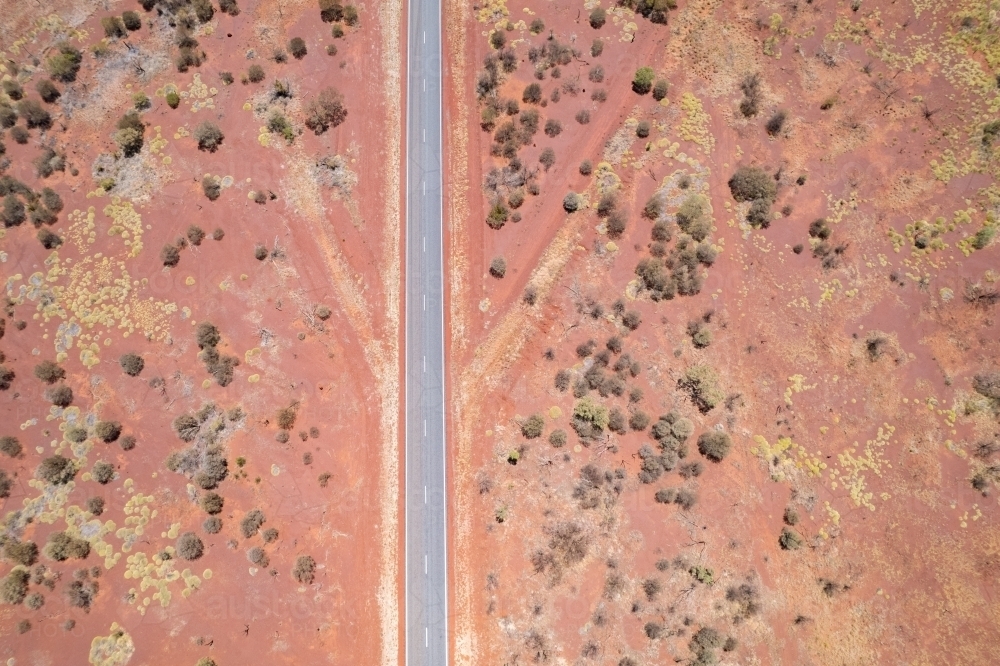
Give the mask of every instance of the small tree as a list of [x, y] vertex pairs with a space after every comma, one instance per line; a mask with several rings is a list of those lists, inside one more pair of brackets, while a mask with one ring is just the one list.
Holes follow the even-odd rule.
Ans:
[[218, 126], [208, 121], [204, 121], [195, 128], [193, 135], [197, 142], [199, 150], [211, 152], [215, 152], [221, 144], [224, 139], [224, 135]]
[[72, 461], [60, 455], [55, 455], [43, 460], [36, 470], [36, 477], [45, 482], [52, 485], [64, 485], [74, 478], [77, 471]]
[[526, 86], [522, 94], [522, 103], [539, 104], [542, 99], [542, 90], [540, 85], [536, 83], [532, 83]]
[[548, 119], [544, 127], [544, 133], [551, 138], [558, 136], [562, 130], [562, 125], [557, 119]]
[[587, 176], [591, 175], [593, 170], [592, 164], [589, 160], [585, 160], [581, 162], [579, 167], [579, 171], [581, 175]]
[[348, 114], [343, 97], [336, 89], [329, 87], [322, 90], [316, 98], [309, 102], [306, 109], [306, 126], [318, 135], [322, 134], [332, 127], [335, 128], [344, 122]]
[[95, 436], [105, 443], [111, 443], [117, 440], [121, 433], [122, 429], [122, 423], [115, 421], [99, 421], [94, 428]]
[[539, 156], [539, 161], [543, 166], [546, 172], [554, 165], [556, 158], [554, 149], [546, 147]]
[[257, 534], [260, 528], [266, 520], [263, 512], [258, 509], [253, 509], [243, 518], [240, 524], [240, 529], [244, 538], [249, 538]]
[[568, 213], [576, 212], [582, 205], [582, 198], [576, 192], [570, 192], [564, 197], [563, 204], [564, 210]]
[[644, 95], [649, 93], [652, 87], [655, 77], [655, 72], [651, 67], [645, 66], [638, 68], [633, 78], [632, 87], [633, 91], [640, 95]]

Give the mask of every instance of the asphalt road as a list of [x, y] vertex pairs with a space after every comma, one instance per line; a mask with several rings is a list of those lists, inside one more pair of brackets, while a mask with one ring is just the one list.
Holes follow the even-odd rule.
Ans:
[[446, 521], [443, 281], [441, 58], [441, 17], [439, 0], [409, 0], [407, 126], [406, 279], [406, 373], [405, 378], [406, 488], [405, 586], [406, 660], [407, 666], [430, 665], [445, 666], [448, 662], [447, 613], [447, 546]]

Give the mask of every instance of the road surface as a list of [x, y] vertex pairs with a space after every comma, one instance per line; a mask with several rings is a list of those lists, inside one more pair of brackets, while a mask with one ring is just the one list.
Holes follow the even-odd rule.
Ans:
[[447, 574], [444, 383], [441, 106], [441, 25], [440, 0], [409, 0], [407, 124], [406, 279], [406, 372], [405, 379], [406, 493], [405, 582], [406, 662], [408, 666], [445, 666], [448, 662], [447, 613]]

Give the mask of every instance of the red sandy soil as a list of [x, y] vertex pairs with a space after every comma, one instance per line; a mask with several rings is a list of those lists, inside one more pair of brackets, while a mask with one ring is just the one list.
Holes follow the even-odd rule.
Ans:
[[[973, 375], [996, 370], [1000, 351], [996, 307], [968, 301], [969, 286], [996, 291], [997, 244], [965, 255], [957, 243], [975, 234], [996, 206], [997, 152], [986, 153], [971, 174], [937, 178], [930, 165], [950, 148], [962, 161], [979, 153], [981, 123], [995, 117], [996, 90], [969, 87], [957, 71], [991, 72], [980, 52], [948, 50], [948, 40], [992, 19], [946, 6], [917, 15], [911, 5], [822, 6], [751, 3], [748, 7], [682, 0], [663, 27], [635, 15], [635, 41], [623, 43], [612, 20], [595, 32], [581, 3], [507, 3], [511, 22], [541, 17], [547, 26], [539, 37], [519, 28], [507, 33], [521, 64], [504, 82], [500, 96], [517, 98], [533, 77], [526, 51], [550, 33], [583, 53], [562, 71], [561, 81], [586, 73], [595, 61], [605, 67], [608, 101], [600, 105], [582, 93], [539, 109], [542, 117], [562, 120], [564, 131], [554, 140], [539, 132], [518, 157], [530, 166], [544, 147], [555, 149], [556, 165], [540, 175], [541, 196], [527, 198], [520, 222], [493, 231], [483, 222], [490, 204], [481, 187], [484, 173], [506, 161], [489, 156], [491, 137], [480, 129], [475, 84], [497, 16], [484, 24], [460, 2], [447, 4], [450, 234], [453, 473], [453, 631], [456, 663], [588, 662], [658, 663], [691, 657], [690, 640], [702, 626], [737, 639], [734, 652], [714, 651], [721, 663], [855, 664], [990, 663], [1000, 621], [995, 606], [999, 546], [995, 478], [982, 496], [969, 482], [996, 458], [976, 459], [976, 444], [996, 438], [997, 420], [971, 388]], [[607, 406], [659, 415], [675, 409], [695, 424], [685, 462], [700, 461], [704, 473], [684, 481], [675, 469], [648, 486], [638, 481], [640, 445], [656, 443], [645, 433], [612, 434], [581, 447], [569, 424], [575, 399], [552, 384], [558, 369], [585, 370], [574, 349], [591, 338], [599, 349], [615, 334], [642, 369], [628, 384], [645, 394], [636, 408], [624, 397], [592, 398]], [[650, 224], [639, 213], [664, 178], [678, 172], [707, 187], [715, 225], [710, 239], [720, 252], [698, 295], [656, 303], [629, 287], [638, 260], [649, 256]], [[614, 164], [628, 229], [609, 251], [594, 211], [564, 214], [562, 196], [573, 190], [596, 202], [595, 184], [576, 169], [583, 158], [598, 163], [626, 118], [653, 121], [649, 140], [633, 139], [629, 165]], [[780, 172], [774, 219], [768, 229], [749, 229], [726, 183], [742, 163]], [[559, 582], [534, 566], [536, 553], [548, 553], [555, 529], [573, 522], [584, 536], [586, 556], [565, 566]], [[896, 252], [889, 231], [968, 209], [972, 220], [943, 231], [944, 248], [922, 253], [908, 238]], [[701, 415], [676, 383], [698, 363], [713, 367], [726, 402]], [[826, 270], [810, 251], [808, 224], [820, 216], [830, 221], [832, 244], [848, 243], [839, 264]], [[666, 107], [630, 91], [631, 75], [644, 64], [671, 83]], [[731, 434], [734, 450], [718, 465], [699, 455], [694, 440], [714, 427]], [[685, 141], [685, 92], [701, 101], [711, 144]], [[739, 81], [748, 73], [761, 73], [763, 99], [758, 117], [741, 117]], [[788, 506], [798, 511], [802, 549], [784, 552], [777, 542]], [[657, 489], [684, 487], [699, 497], [691, 510], [654, 502]], [[599, 490], [574, 493], [587, 463], [612, 474]], [[711, 346], [697, 349], [685, 329], [710, 311]], [[518, 424], [534, 413], [546, 414], [543, 437], [525, 440]], [[610, 311], [620, 297], [643, 321], [632, 333]], [[753, 590], [755, 611], [743, 614], [727, 592], [745, 583]], [[789, 117], [778, 137], [768, 137], [763, 123], [779, 108]], [[708, 170], [664, 156], [664, 139]], [[492, 257], [505, 256], [508, 271], [501, 281], [487, 274]], [[555, 428], [567, 430], [569, 443], [559, 450], [546, 441]], [[769, 455], [756, 437], [774, 446], [788, 436], [795, 448]], [[695, 565], [712, 569], [713, 584], [700, 583], [689, 571]], [[581, 107], [591, 108], [591, 124], [581, 127], [572, 118]], [[589, 58], [594, 36], [605, 41], [603, 56]], [[646, 623], [662, 624], [662, 637], [647, 639]], [[663, 589], [649, 597], [641, 587], [655, 578]], [[529, 286], [539, 295], [533, 307], [521, 299]], [[588, 492], [597, 492], [597, 508], [582, 508]], [[617, 576], [621, 588], [610, 594], [604, 583]], [[884, 340], [873, 356], [866, 345], [870, 339]], [[555, 82], [540, 81], [547, 97]]]
[[[174, 70], [171, 28], [133, 3], [115, 3], [111, 10], [137, 9], [144, 27], [125, 40], [140, 52], [145, 78], [125, 62], [127, 46], [115, 41], [103, 62], [90, 54], [108, 10], [48, 7], [87, 35], [73, 44], [85, 51], [83, 69], [52, 110], [55, 127], [20, 146], [5, 136], [10, 174], [35, 188], [53, 187], [66, 205], [52, 229], [68, 240], [57, 252], [64, 268], [99, 253], [123, 264], [136, 292], [111, 306], [116, 322], [127, 307], [137, 329], [127, 338], [114, 325], [94, 327], [100, 363], [88, 369], [74, 346], [62, 364], [82, 419], [119, 420], [138, 443], [134, 451], [96, 442], [54, 522], [35, 521], [16, 536], [44, 545], [50, 531], [65, 529], [64, 516], [95, 494], [107, 500], [102, 520], [126, 526], [125, 502], [135, 493], [149, 496], [156, 512], [138, 542], [108, 569], [95, 551], [85, 561], [40, 562], [62, 575], [52, 591], [32, 584], [46, 599], [40, 610], [0, 605], [0, 658], [18, 663], [86, 663], [93, 641], [116, 622], [135, 646], [131, 663], [193, 663], [205, 655], [221, 663], [267, 660], [272, 663], [397, 663], [401, 653], [399, 618], [399, 410], [400, 132], [399, 79], [379, 75], [400, 62], [399, 4], [362, 7], [360, 25], [335, 41], [314, 4], [242, 3], [238, 18], [215, 12], [211, 34], [195, 33], [208, 60], [184, 74]], [[60, 439], [61, 419], [52, 417], [33, 368], [42, 359], [55, 359], [54, 334], [63, 317], [38, 320], [32, 300], [13, 305], [0, 346], [17, 378], [0, 396], [0, 435], [17, 435], [26, 452], [1, 463], [15, 484], [1, 506], [8, 517], [39, 492], [28, 484], [39, 462]], [[216, 489], [225, 499], [221, 533], [205, 534], [194, 484], [163, 466], [167, 455], [184, 447], [170, 426], [174, 418], [211, 402], [224, 411], [239, 406], [246, 417], [225, 430], [223, 442], [230, 475]], [[125, 578], [126, 558], [142, 551], [150, 559], [175, 542], [167, 532], [174, 524], [203, 538], [206, 553], [195, 562], [173, 561], [200, 579], [200, 588], [183, 598], [184, 580], [170, 583], [171, 602], [164, 608], [154, 599], [144, 615], [137, 609], [155, 588], [128, 603], [128, 591], [140, 582]], [[153, 186], [143, 192], [142, 179], [121, 178], [112, 192], [98, 197], [91, 166], [98, 154], [114, 152], [114, 121], [131, 106], [131, 93], [142, 89], [151, 99], [142, 154], [129, 160], [149, 164]], [[49, 257], [27, 222], [2, 238], [3, 276], [16, 291]], [[268, 117], [243, 108], [250, 99], [265, 97], [276, 78], [290, 82], [293, 96], [285, 112], [299, 133], [291, 146], [274, 133], [267, 148], [257, 138]], [[219, 351], [241, 359], [230, 386], [218, 387], [197, 357], [194, 323], [213, 322], [223, 335]], [[329, 85], [344, 92], [349, 115], [343, 124], [318, 137], [303, 127], [304, 106]], [[103, 209], [119, 196], [141, 216], [143, 252], [130, 259]], [[64, 593], [75, 569], [99, 566], [99, 592], [88, 612], [68, 606]], [[174, 111], [154, 92], [170, 83], [185, 91], [196, 78], [216, 90], [213, 107], [193, 111], [189, 97]], [[340, 154], [357, 179], [349, 193], [322, 186], [311, 175], [316, 160]], [[210, 235], [200, 246], [183, 248], [178, 266], [164, 269], [157, 254], [196, 223]], [[67, 154], [67, 171], [38, 182], [31, 163], [41, 142]], [[43, 29], [7, 59], [30, 69], [32, 55], [44, 59], [56, 36]], [[240, 535], [239, 520], [258, 507], [279, 536], [273, 543]], [[189, 133], [204, 119], [217, 123], [226, 137], [216, 153], [200, 152]], [[95, 207], [96, 243], [72, 243], [71, 212]], [[277, 64], [268, 57], [295, 35], [306, 40], [306, 58]], [[235, 182], [213, 203], [200, 190], [202, 175], [232, 176]], [[277, 410], [295, 404], [298, 414], [287, 444], [275, 440]], [[98, 459], [114, 463], [117, 477], [105, 487], [82, 477]], [[300, 586], [291, 575], [298, 556], [312, 555], [317, 565], [314, 583]], [[8, 44], [36, 24], [37, 15], [5, 19], [3, 41]], [[146, 367], [136, 379], [123, 374], [116, 360], [126, 351], [143, 355]], [[242, 85], [239, 76], [256, 61], [268, 74], [262, 83]], [[270, 566], [253, 567], [245, 552], [263, 546]], [[30, 97], [45, 71], [21, 74]], [[258, 243], [281, 252], [260, 262], [253, 257]], [[95, 275], [95, 285], [113, 286], [118, 269]], [[261, 188], [277, 196], [260, 206], [247, 197]], [[217, 74], [231, 70], [237, 82], [225, 87]], [[104, 538], [117, 554], [123, 549], [114, 532]], [[167, 143], [152, 155], [156, 127]], [[157, 304], [147, 315], [137, 309], [146, 298]], [[325, 322], [315, 314], [321, 304], [332, 312]], [[32, 627], [20, 636], [16, 625], [26, 618]], [[210, 237], [217, 226], [226, 233], [220, 242]], [[332, 42], [339, 50], [332, 58], [323, 51]]]

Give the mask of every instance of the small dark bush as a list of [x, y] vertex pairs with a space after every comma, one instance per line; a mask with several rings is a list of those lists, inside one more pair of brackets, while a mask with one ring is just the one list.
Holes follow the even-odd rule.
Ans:
[[0, 452], [12, 458], [15, 458], [20, 456], [23, 450], [22, 446], [17, 438], [12, 436], [4, 436], [0, 438]]
[[592, 57], [599, 57], [603, 52], [604, 44], [601, 39], [595, 39], [592, 44], [590, 51]]
[[219, 7], [222, 12], [234, 17], [240, 15], [240, 10], [238, 6], [237, 0], [219, 0]]
[[678, 491], [674, 502], [684, 510], [689, 510], [693, 507], [697, 500], [696, 494], [690, 490], [682, 488]]
[[262, 511], [258, 509], [253, 509], [245, 515], [240, 524], [241, 533], [245, 538], [249, 538], [257, 534], [260, 528], [265, 523], [266, 519]]
[[104, 461], [98, 461], [94, 466], [91, 472], [92, 478], [101, 485], [105, 485], [111, 481], [114, 478], [115, 472], [113, 465]]
[[787, 507], [784, 512], [783, 517], [784, 522], [790, 526], [795, 526], [799, 521], [799, 515], [797, 511], [792, 507]]
[[196, 329], [196, 341], [200, 349], [204, 349], [217, 346], [221, 340], [221, 335], [217, 327], [209, 322], [201, 322]]
[[98, 582], [94, 580], [73, 580], [67, 588], [67, 599], [70, 607], [81, 608], [88, 612], [98, 592], [99, 588]]
[[586, 176], [591, 175], [593, 168], [591, 163], [588, 159], [581, 162], [579, 169], [580, 174]]
[[585, 109], [581, 110], [575, 115], [575, 119], [579, 124], [584, 125], [589, 124], [591, 117], [589, 110]]
[[185, 442], [190, 442], [195, 439], [200, 429], [200, 422], [192, 416], [187, 414], [183, 414], [174, 419], [172, 426], [175, 432], [180, 439]]
[[599, 29], [605, 25], [606, 21], [606, 10], [600, 7], [596, 7], [591, 13], [589, 17], [589, 23], [592, 28]]
[[747, 118], [755, 116], [759, 111], [759, 106], [761, 98], [760, 83], [760, 78], [758, 74], [752, 74], [746, 76], [741, 83], [741, 89], [744, 94], [744, 98], [740, 104], [740, 110], [743, 116]]
[[61, 385], [50, 390], [47, 394], [48, 398], [53, 405], [64, 408], [70, 406], [73, 401], [73, 393], [71, 388], [65, 385]]
[[82, 53], [77, 49], [66, 42], [61, 42], [56, 47], [58, 53], [48, 59], [47, 63], [48, 69], [53, 79], [66, 83], [74, 82], [82, 61]]
[[25, 128], [18, 126], [12, 128], [10, 133], [15, 142], [21, 145], [23, 145], [27, 143], [30, 137], [30, 133]]
[[761, 198], [754, 200], [747, 214], [747, 222], [752, 226], [756, 228], [769, 228], [771, 220], [770, 200]]
[[197, 142], [199, 150], [211, 152], [215, 152], [224, 140], [224, 135], [218, 126], [208, 121], [204, 121], [193, 130], [193, 135]]
[[179, 537], [176, 543], [176, 551], [181, 558], [190, 561], [199, 559], [203, 555], [204, 549], [204, 545], [200, 538], [193, 532], [186, 532]]
[[142, 371], [144, 367], [144, 361], [142, 357], [133, 353], [126, 353], [120, 357], [119, 361], [121, 369], [129, 376], [134, 377], [139, 375]]
[[51, 116], [48, 111], [43, 108], [40, 103], [32, 99], [24, 99], [17, 103], [18, 115], [25, 120], [28, 129], [38, 128], [45, 129], [49, 129], [52, 123]]
[[65, 532], [54, 532], [49, 535], [45, 550], [46, 557], [58, 561], [65, 561], [69, 559], [86, 559], [90, 552], [90, 543], [86, 540], [77, 538], [70, 535]]
[[787, 118], [787, 114], [784, 110], [779, 110], [770, 117], [765, 125], [765, 128], [769, 136], [777, 136], [781, 131]]
[[12, 100], [17, 101], [23, 99], [23, 89], [19, 82], [13, 79], [8, 79], [2, 83], [3, 92]]
[[211, 515], [219, 514], [223, 510], [224, 502], [224, 498], [216, 492], [210, 492], [202, 497], [201, 504], [202, 509], [207, 513]]
[[46, 384], [53, 384], [58, 381], [64, 379], [66, 375], [65, 371], [59, 365], [54, 362], [49, 360], [45, 360], [35, 366], [34, 371], [35, 376]]
[[94, 430], [95, 436], [105, 443], [110, 443], [117, 440], [121, 433], [122, 427], [121, 423], [114, 421], [100, 421], [95, 426]]
[[103, 514], [105, 507], [105, 501], [103, 497], [95, 496], [88, 498], [86, 506], [88, 511], [95, 516], [99, 516]]
[[632, 430], [637, 431], [643, 431], [648, 427], [650, 420], [649, 416], [644, 412], [640, 410], [636, 410], [631, 416], [629, 420], [629, 425]]
[[623, 315], [622, 320], [623, 325], [630, 330], [636, 330], [641, 323], [641, 316], [638, 311], [630, 310]]
[[643, 120], [638, 123], [636, 127], [636, 136], [640, 138], [646, 138], [649, 136], [651, 128], [648, 121]]
[[40, 79], [36, 85], [36, 90], [44, 102], [51, 104], [58, 100], [61, 95], [61, 93], [57, 87], [48, 79]]
[[195, 225], [190, 225], [186, 233], [187, 239], [194, 246], [199, 246], [206, 236], [205, 232], [199, 227]]
[[329, 87], [322, 90], [316, 98], [310, 101], [306, 108], [306, 116], [305, 125], [316, 134], [319, 135], [331, 128], [335, 128], [345, 121], [348, 114], [343, 97], [335, 88]]
[[505, 276], [507, 267], [505, 259], [502, 257], [496, 257], [490, 262], [489, 272], [492, 277], [499, 279], [501, 279]]
[[203, 192], [210, 201], [215, 201], [221, 196], [221, 186], [217, 180], [211, 176], [207, 175], [203, 177], [201, 185], [202, 185]]
[[23, 569], [16, 569], [9, 572], [0, 583], [0, 598], [5, 604], [14, 605], [21, 604], [27, 595], [30, 576], [28, 571]]
[[101, 23], [105, 36], [110, 39], [116, 39], [124, 37], [128, 34], [123, 21], [120, 17], [114, 16], [108, 16], [101, 19]]
[[803, 543], [804, 543], [802, 537], [795, 531], [787, 527], [783, 528], [778, 540], [780, 547], [784, 550], [796, 550], [802, 547]]
[[652, 90], [652, 95], [655, 100], [660, 101], [666, 98], [669, 89], [669, 85], [667, 81], [663, 79], [658, 79], [655, 83]]
[[13, 484], [13, 480], [8, 476], [6, 471], [0, 468], [0, 499], [9, 497], [10, 495]]
[[58, 235], [47, 229], [39, 229], [36, 234], [36, 237], [45, 249], [50, 250], [57, 248], [62, 245], [63, 241]]
[[7, 541], [3, 548], [3, 557], [8, 560], [18, 565], [29, 567], [34, 565], [38, 559], [39, 550], [37, 545], [31, 541], [17, 541], [12, 539]]
[[264, 80], [265, 76], [264, 68], [257, 64], [253, 64], [248, 69], [247, 76], [247, 80], [253, 83], [258, 83]]
[[122, 21], [126, 29], [130, 31], [136, 31], [140, 29], [142, 25], [140, 16], [135, 11], [127, 10], [122, 13]]
[[535, 439], [542, 435], [545, 423], [544, 418], [541, 413], [536, 413], [524, 420], [520, 425], [522, 435], [527, 439]]
[[222, 520], [216, 516], [211, 516], [202, 523], [202, 526], [206, 533], [211, 534], [216, 534], [220, 532], [222, 527]]
[[567, 435], [565, 430], [557, 429], [550, 433], [549, 440], [550, 445], [556, 448], [561, 448], [567, 443]]
[[315, 575], [316, 563], [312, 556], [304, 555], [297, 558], [292, 574], [296, 581], [304, 585], [310, 584], [314, 581]]
[[652, 68], [648, 67], [640, 67], [635, 73], [632, 84], [632, 90], [638, 94], [643, 95], [648, 94], [652, 88], [655, 76], [655, 72]]
[[81, 443], [87, 440], [88, 436], [88, 430], [84, 427], [78, 426], [74, 426], [67, 429], [65, 433], [65, 437], [68, 441], [76, 443]]
[[523, 89], [522, 98], [522, 103], [539, 104], [542, 99], [542, 90], [540, 85], [536, 83], [531, 83]]
[[290, 40], [288, 47], [288, 49], [294, 58], [301, 59], [307, 55], [307, 48], [303, 39], [299, 37], [295, 37]]
[[167, 244], [161, 249], [160, 260], [165, 267], [173, 267], [179, 264], [180, 256], [180, 251], [175, 245]]

